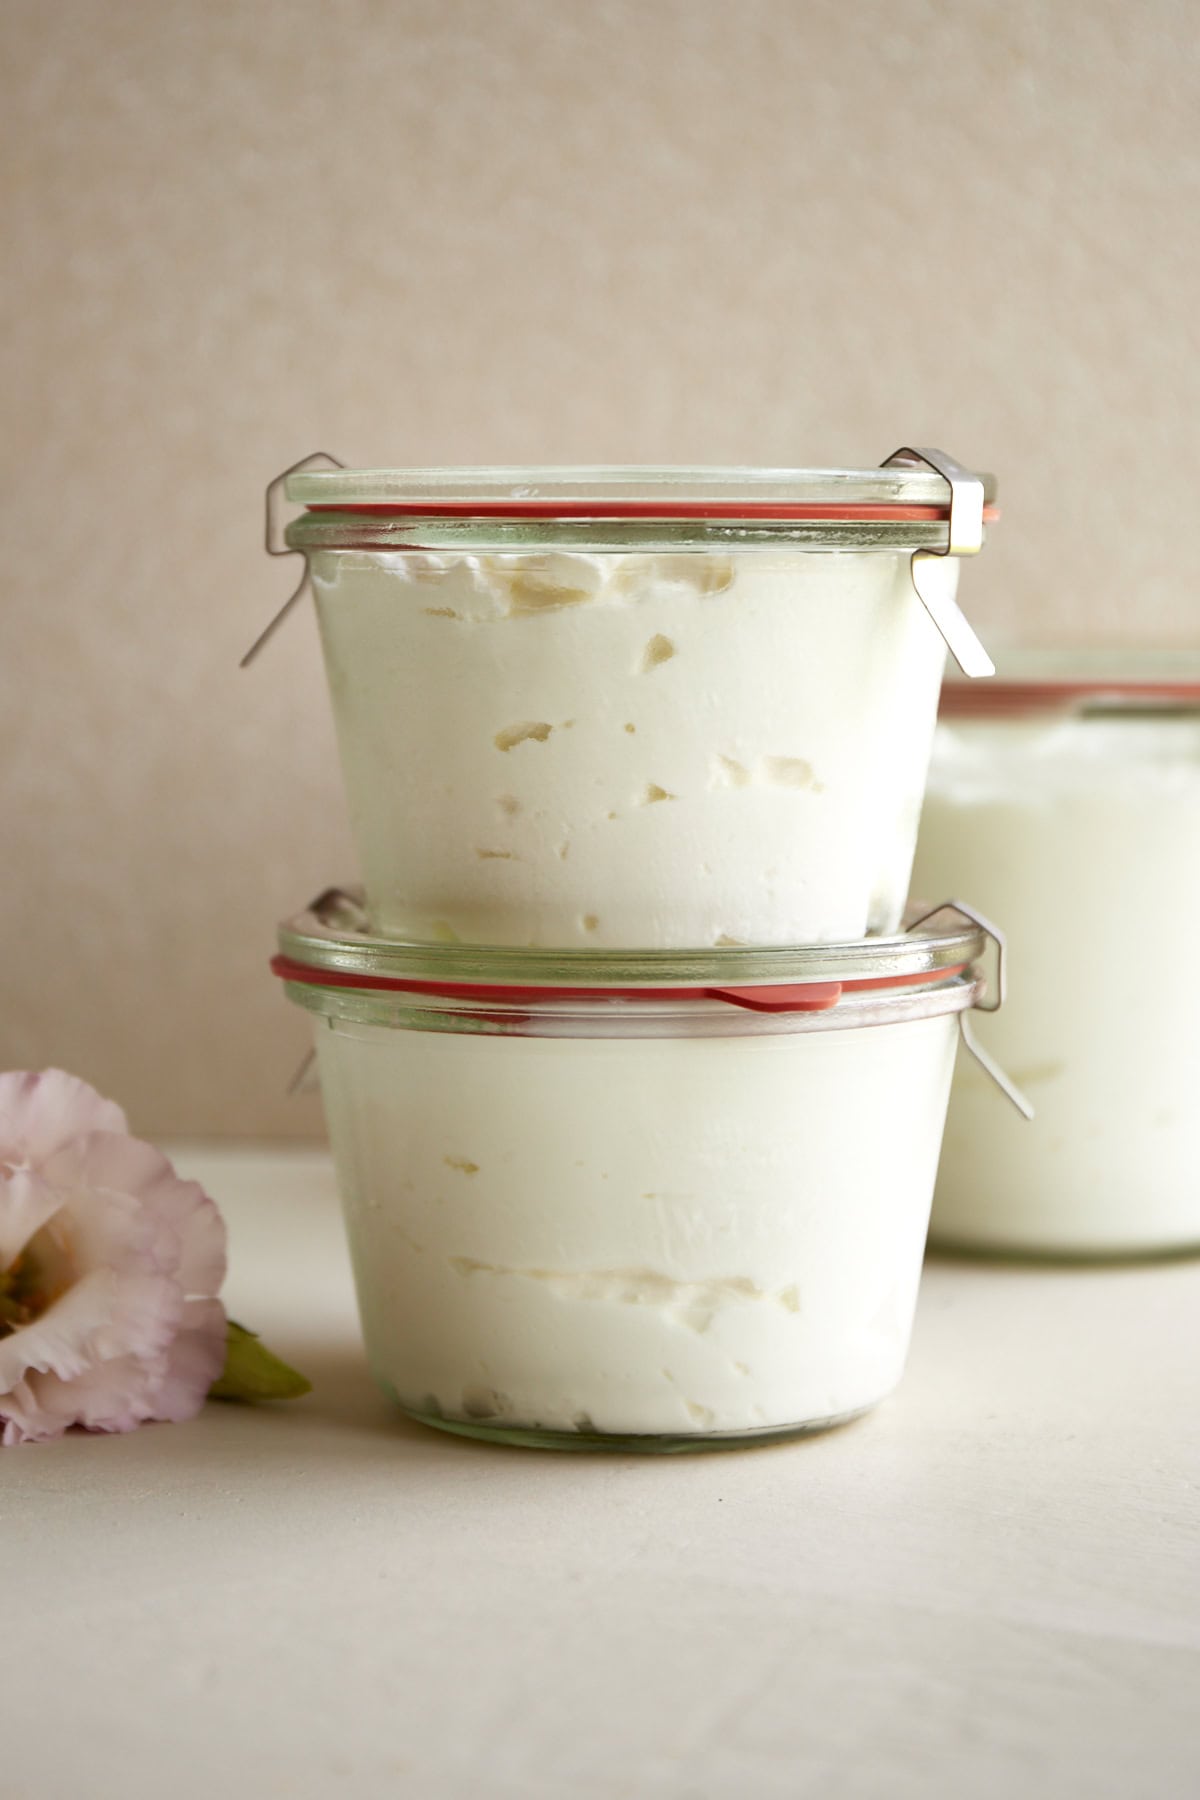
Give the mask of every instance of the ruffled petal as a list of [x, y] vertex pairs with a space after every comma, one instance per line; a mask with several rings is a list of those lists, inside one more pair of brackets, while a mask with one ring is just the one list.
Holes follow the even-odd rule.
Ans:
[[209, 1389], [224, 1367], [226, 1351], [226, 1317], [223, 1305], [216, 1299], [190, 1300], [184, 1308], [183, 1322], [168, 1350], [165, 1375], [153, 1396], [153, 1415], [156, 1419], [183, 1422], [196, 1416], [203, 1405]]
[[32, 1168], [19, 1167], [6, 1174], [0, 1171], [0, 1272], [6, 1271], [26, 1247], [31, 1239], [57, 1212], [62, 1204], [62, 1196]]
[[151, 1217], [171, 1231], [176, 1250], [171, 1270], [186, 1295], [207, 1298], [217, 1295], [226, 1275], [227, 1239], [225, 1223], [216, 1205], [197, 1182], [181, 1180], [165, 1157], [160, 1173], [140, 1189], [140, 1198]]
[[3, 1443], [42, 1442], [56, 1438], [73, 1425], [104, 1432], [128, 1432], [155, 1416], [152, 1395], [161, 1378], [161, 1368], [132, 1357], [92, 1366], [77, 1377], [66, 1380], [52, 1373], [33, 1374], [14, 1391], [0, 1398], [0, 1417], [7, 1417]]
[[59, 1417], [41, 1406], [31, 1384], [24, 1380], [7, 1393], [0, 1396], [0, 1420], [5, 1423], [0, 1445], [7, 1447], [26, 1442], [45, 1442], [61, 1436], [71, 1421]]
[[39, 1164], [73, 1139], [98, 1130], [122, 1134], [129, 1130], [124, 1111], [77, 1077], [56, 1068], [40, 1072], [15, 1072], [0, 1074], [0, 1162]]
[[92, 1335], [89, 1345], [90, 1356], [102, 1362], [110, 1362], [131, 1355], [143, 1359], [154, 1359], [166, 1354], [183, 1318], [185, 1302], [177, 1283], [167, 1277], [155, 1274], [125, 1274], [117, 1277], [109, 1317]]
[[0, 1395], [9, 1392], [32, 1372], [52, 1372], [67, 1380], [82, 1374], [89, 1364], [89, 1341], [92, 1333], [106, 1323], [111, 1313], [116, 1278], [111, 1271], [96, 1269], [81, 1280], [32, 1323], [0, 1339]]
[[93, 1133], [64, 1147], [44, 1164], [43, 1176], [61, 1195], [64, 1202], [59, 1224], [69, 1238], [72, 1258], [80, 1272], [97, 1267], [170, 1271], [179, 1263], [180, 1246], [172, 1224], [144, 1207], [140, 1191], [154, 1184], [170, 1166], [157, 1149], [134, 1138], [110, 1133]]
[[156, 1357], [164, 1354], [183, 1316], [183, 1299], [177, 1286], [168, 1279], [151, 1273], [120, 1274], [107, 1267], [90, 1270], [33, 1322], [0, 1339], [0, 1397], [33, 1374], [52, 1374], [65, 1381], [78, 1379], [97, 1363], [114, 1361], [126, 1356]]

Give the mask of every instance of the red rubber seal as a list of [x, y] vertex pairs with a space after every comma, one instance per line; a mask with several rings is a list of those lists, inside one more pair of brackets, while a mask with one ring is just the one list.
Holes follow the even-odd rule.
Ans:
[[[344, 503], [310, 506], [306, 510], [314, 515], [345, 514], [388, 517], [580, 520], [728, 520], [936, 522], [948, 519], [946, 506], [873, 503], [673, 502], [602, 501], [546, 502], [520, 500], [500, 502], [446, 502]], [[984, 521], [993, 522], [999, 517], [998, 507], [984, 507]]]
[[519, 1004], [576, 999], [613, 999], [655, 1001], [692, 1001], [718, 999], [743, 1009], [761, 1012], [815, 1012], [832, 1010], [845, 992], [882, 991], [925, 983], [938, 984], [964, 972], [965, 963], [937, 971], [854, 981], [694, 988], [628, 988], [511, 985], [416, 981], [312, 967], [277, 953], [271, 960], [270, 967], [279, 978], [301, 985], [373, 992], [411, 993], [445, 998]]

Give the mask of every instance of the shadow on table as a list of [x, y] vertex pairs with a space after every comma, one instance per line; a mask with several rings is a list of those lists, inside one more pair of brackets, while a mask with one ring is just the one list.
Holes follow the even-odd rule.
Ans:
[[[567, 1447], [477, 1439], [415, 1421], [403, 1412], [374, 1382], [360, 1341], [348, 1338], [288, 1345], [288, 1355], [313, 1383], [313, 1392], [299, 1401], [237, 1408], [256, 1435], [260, 1463], [292, 1464], [299, 1454], [320, 1462], [333, 1460], [348, 1473], [362, 1473], [403, 1460], [408, 1470], [485, 1465], [494, 1469], [500, 1460], [525, 1464], [532, 1460], [570, 1466], [600, 1458], [607, 1464], [645, 1465], [647, 1456], [631, 1447], [598, 1446], [585, 1442]], [[779, 1455], [795, 1449], [800, 1434], [787, 1434], [725, 1448], [739, 1457]], [[809, 1439], [840, 1440], [862, 1428], [864, 1417], [851, 1417], [811, 1434]], [[680, 1458], [657, 1456], [649, 1459], [660, 1464]]]
[[1122, 1271], [1141, 1272], [1167, 1266], [1200, 1263], [1200, 1248], [1194, 1245], [1168, 1247], [1137, 1251], [1101, 1251], [1089, 1255], [1078, 1252], [1035, 1249], [1024, 1250], [1007, 1246], [985, 1247], [940, 1241], [927, 1246], [925, 1262], [983, 1275], [1012, 1273], [1056, 1275], [1066, 1272], [1099, 1275]]
[[245, 1430], [255, 1434], [261, 1459], [267, 1462], [274, 1452], [290, 1461], [298, 1451], [334, 1457], [348, 1469], [376, 1463], [385, 1458], [464, 1459], [507, 1457], [527, 1458], [531, 1451], [499, 1444], [485, 1444], [418, 1424], [407, 1416], [376, 1386], [359, 1340], [348, 1338], [288, 1345], [288, 1356], [313, 1384], [313, 1392], [300, 1400], [252, 1405], [211, 1401], [206, 1411], [239, 1415]]

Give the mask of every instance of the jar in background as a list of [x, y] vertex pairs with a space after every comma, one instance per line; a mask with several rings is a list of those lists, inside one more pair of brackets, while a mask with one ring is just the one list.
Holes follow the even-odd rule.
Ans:
[[1024, 657], [983, 687], [946, 686], [913, 877], [920, 892], [964, 890], [1004, 922], [1017, 976], [1003, 1016], [981, 1022], [978, 1035], [1028, 1094], [1037, 1116], [1026, 1125], [991, 1104], [973, 1067], [964, 1061], [955, 1079], [933, 1211], [932, 1236], [941, 1245], [1065, 1256], [1120, 1256], [1200, 1247], [1200, 962], [1188, 947], [1200, 897], [1200, 658]]
[[275, 967], [293, 1000], [313, 1013], [319, 1069], [371, 1365], [382, 1386], [417, 1420], [486, 1439], [571, 1448], [690, 1449], [754, 1441], [827, 1426], [873, 1406], [898, 1383], [906, 1356], [960, 1016], [980, 1000], [984, 934], [972, 920], [941, 914], [900, 937], [804, 949], [620, 954], [410, 945], [373, 937], [347, 898], [332, 895], [282, 929]]
[[947, 639], [976, 673], [991, 667], [954, 603], [958, 557], [981, 547], [992, 484], [932, 452], [909, 453], [873, 471], [552, 470], [310, 471], [289, 476], [286, 496], [307, 509], [287, 527], [286, 543], [307, 557], [329, 678], [349, 806], [373, 929], [413, 940], [591, 948], [810, 943], [896, 930], [905, 900]]

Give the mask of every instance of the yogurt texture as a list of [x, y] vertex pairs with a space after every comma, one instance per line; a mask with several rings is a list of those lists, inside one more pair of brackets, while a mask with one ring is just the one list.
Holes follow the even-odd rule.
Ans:
[[316, 1035], [322, 1087], [343, 1198], [368, 1350], [377, 1379], [413, 1414], [483, 1430], [693, 1438], [765, 1434], [831, 1422], [875, 1404], [897, 1384], [906, 1356], [957, 1032], [952, 1012], [851, 1029], [792, 1029], [778, 1020], [701, 1003], [707, 1035], [644, 1037], [502, 1037], [321, 1020]]
[[975, 1020], [975, 1030], [1035, 1104], [1032, 1124], [993, 1102], [980, 1071], [964, 1057], [955, 1079], [933, 1212], [933, 1234], [946, 1243], [993, 1249], [1083, 1255], [1149, 1252], [1200, 1244], [1200, 964], [1188, 947], [1200, 886], [1200, 712], [1045, 714], [999, 720], [963, 719], [939, 725], [913, 882], [922, 893], [965, 891], [1007, 928], [1011, 990], [1003, 1014]]
[[896, 929], [906, 894], [945, 649], [911, 586], [908, 552], [699, 551], [664, 554], [482, 553], [313, 549], [309, 556], [351, 814], [374, 929], [420, 940], [511, 944], [668, 947], [816, 942]]

